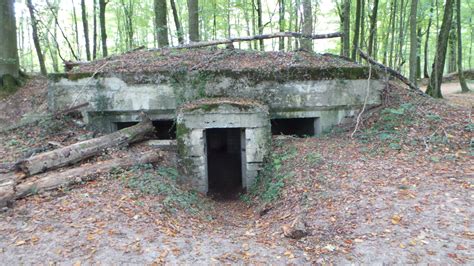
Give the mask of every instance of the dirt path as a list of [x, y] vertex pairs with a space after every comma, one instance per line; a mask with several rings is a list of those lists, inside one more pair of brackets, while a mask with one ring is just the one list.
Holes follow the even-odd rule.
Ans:
[[288, 253], [288, 248], [259, 241], [254, 231], [255, 227], [252, 210], [239, 201], [216, 202], [209, 211], [210, 216], [203, 219], [187, 215], [165, 213], [156, 197], [136, 198], [133, 192], [123, 187], [117, 179], [110, 179], [91, 183], [87, 185], [59, 195], [32, 198], [20, 201], [14, 209], [0, 215], [0, 259], [4, 264], [70, 263], [77, 262], [115, 264], [127, 263], [150, 264], [154, 262], [162, 262], [182, 264], [253, 263], [299, 263], [305, 261], [303, 256], [289, 260], [287, 256], [302, 253], [294, 252]]

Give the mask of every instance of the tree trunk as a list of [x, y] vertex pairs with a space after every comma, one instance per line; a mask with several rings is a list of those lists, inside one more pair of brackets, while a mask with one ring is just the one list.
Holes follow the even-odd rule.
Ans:
[[93, 0], [93, 46], [92, 55], [92, 59], [95, 60], [97, 56], [97, 13], [97, 5], [96, 0]]
[[417, 45], [416, 62], [417, 66], [416, 67], [416, 77], [417, 79], [421, 79], [421, 49], [422, 31], [421, 26], [419, 26], [417, 30]]
[[13, 172], [8, 172], [10, 173], [0, 174], [0, 208], [2, 208], [6, 207], [12, 203], [14, 201], [15, 197], [15, 188], [18, 181], [23, 175]]
[[428, 49], [429, 39], [430, 33], [430, 29], [432, 24], [433, 8], [433, 3], [431, 3], [430, 12], [426, 34], [424, 48], [424, 67], [423, 74], [424, 78], [429, 78], [428, 67], [428, 54], [429, 56]]
[[356, 60], [357, 56], [358, 53], [357, 53], [359, 46], [359, 40], [361, 16], [361, 0], [357, 0], [356, 3], [356, 19], [355, 24], [353, 41], [352, 54], [352, 60]]
[[456, 71], [456, 29], [454, 23], [452, 23], [452, 25], [449, 36], [448, 41], [448, 48], [449, 52], [448, 57], [448, 73], [452, 73]]
[[344, 0], [342, 10], [342, 27], [343, 27], [342, 31], [343, 35], [342, 40], [342, 55], [348, 58], [350, 57], [350, 9], [351, 1], [349, 0]]
[[91, 56], [89, 38], [89, 32], [87, 16], [85, 1], [86, 0], [81, 0], [82, 19], [84, 31], [84, 35], [86, 54], [87, 60], [89, 61], [91, 60]]
[[359, 48], [362, 49], [364, 48], [365, 43], [365, 0], [361, 0], [361, 16], [360, 31], [359, 44]]
[[2, 86], [2, 79], [4, 75], [10, 75], [16, 79], [19, 75], [19, 61], [17, 43], [16, 26], [14, 8], [14, 0], [0, 1], [0, 41], [0, 63], [0, 89]]
[[[312, 5], [311, 0], [303, 0], [303, 34], [306, 35], [312, 35], [313, 29], [312, 9]], [[312, 39], [304, 38], [301, 41], [301, 48], [307, 51], [313, 51], [313, 46]]]
[[154, 151], [149, 151], [142, 154], [130, 154], [125, 157], [110, 160], [95, 164], [89, 164], [67, 170], [63, 172], [55, 173], [49, 173], [30, 178], [24, 182], [23, 182], [15, 186], [15, 199], [22, 198], [34, 194], [52, 190], [62, 187], [66, 187], [86, 181], [94, 180], [98, 175], [109, 172], [113, 169], [122, 168], [129, 168], [136, 165], [158, 162], [161, 158], [160, 154], [159, 154]]
[[47, 72], [42, 52], [38, 35], [37, 25], [37, 21], [34, 12], [34, 7], [31, 0], [27, 0], [27, 7], [28, 7], [31, 19], [32, 32], [32, 36], [40, 67], [41, 74], [43, 75], [47, 75]]
[[[400, 14], [399, 27], [398, 50], [396, 63], [397, 65], [397, 70], [400, 71], [402, 66], [404, 63], [403, 51], [404, 37], [404, 30], [405, 12], [406, 6], [404, 0], [401, 0], [400, 7]], [[408, 3], [408, 0], [407, 1], [406, 3]]]
[[395, 34], [396, 16], [398, 4], [398, 0], [393, 0], [394, 3], [393, 8], [391, 15], [392, 15], [391, 23], [391, 31], [390, 33], [391, 37], [390, 44], [389, 63], [389, 67], [392, 67], [393, 69], [394, 63], [394, 59], [395, 39]]
[[145, 119], [144, 121], [134, 126], [97, 138], [76, 143], [66, 147], [43, 153], [37, 155], [21, 161], [16, 166], [28, 175], [32, 175], [43, 172], [47, 170], [75, 163], [98, 154], [104, 150], [104, 149], [116, 146], [125, 145], [142, 140], [146, 135], [154, 131], [154, 127], [149, 119]]
[[175, 24], [175, 25], [177, 32], [177, 36], [179, 44], [184, 44], [184, 36], [179, 18], [177, 8], [174, 0], [170, 0], [171, 7], [172, 9], [173, 17]]
[[167, 6], [166, 1], [160, 0], [154, 0], [155, 22], [156, 31], [157, 35], [158, 43], [158, 47], [164, 47], [169, 46], [168, 35], [167, 14]]
[[107, 2], [104, 0], [99, 0], [99, 20], [101, 32], [102, 52], [102, 56], [105, 57], [108, 55], [107, 46], [107, 41], [106, 26], [105, 11]]
[[463, 71], [462, 58], [462, 45], [461, 24], [461, 14], [460, 7], [461, 9], [460, 0], [456, 0], [456, 25], [457, 31], [458, 45], [457, 43], [458, 55], [458, 71], [459, 79], [462, 91], [463, 92], [468, 92], [470, 91], [467, 85], [464, 75]]
[[416, 85], [417, 63], [417, 49], [418, 45], [417, 36], [417, 10], [418, 0], [412, 0], [411, 2], [410, 17], [410, 45], [409, 68], [409, 79], [412, 83]]
[[368, 54], [376, 60], [374, 45], [375, 40], [376, 36], [376, 32], [378, 8], [379, 0], [374, 0], [374, 6], [372, 11], [372, 15], [370, 17], [370, 28], [369, 39], [368, 50]]
[[189, 19], [188, 18], [189, 26], [189, 36], [190, 42], [199, 42], [200, 39], [199, 34], [199, 5], [198, 0], [187, 0], [188, 9], [188, 13]]
[[453, 8], [453, 0], [446, 0], [445, 8], [442, 23], [437, 42], [436, 52], [429, 83], [426, 92], [429, 95], [436, 98], [442, 98], [441, 86], [443, 71], [445, 64], [448, 38], [451, 27]]
[[[280, 32], [284, 32], [286, 30], [285, 19], [285, 1], [283, 0], [279, 0], [279, 30]], [[283, 37], [282, 36], [279, 40], [279, 50], [282, 51], [285, 49], [285, 41]]]
[[[257, 0], [257, 20], [258, 34], [261, 35], [263, 34], [263, 21], [262, 8], [262, 4], [261, 0]], [[264, 51], [264, 43], [263, 39], [261, 40], [259, 40], [259, 47], [261, 51]]]
[[74, 32], [75, 40], [76, 44], [77, 54], [80, 59], [81, 56], [81, 52], [79, 38], [79, 32], [77, 18], [75, 6], [74, 0], [71, 0], [72, 4], [73, 17], [74, 27]]

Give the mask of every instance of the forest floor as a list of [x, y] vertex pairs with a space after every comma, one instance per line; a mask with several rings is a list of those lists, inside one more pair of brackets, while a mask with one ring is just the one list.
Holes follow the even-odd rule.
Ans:
[[[337, 128], [321, 137], [299, 138], [278, 136], [274, 138], [272, 167], [275, 173], [239, 200], [217, 201], [196, 194], [176, 185], [175, 155], [173, 151], [163, 152], [164, 161], [156, 166], [145, 165], [128, 170], [118, 170], [76, 187], [39, 195], [17, 201], [14, 207], [0, 214], [0, 260], [3, 264], [90, 263], [191, 264], [309, 264], [331, 262], [338, 264], [359, 263], [433, 263], [437, 264], [474, 263], [473, 193], [474, 149], [473, 93], [437, 100], [413, 95], [392, 85], [387, 93], [383, 108], [368, 111], [359, 131], [351, 138], [352, 129]], [[61, 120], [48, 120], [0, 134], [0, 164], [8, 164], [20, 158], [33, 147], [46, 147], [49, 140], [67, 144], [94, 136], [71, 119]], [[27, 100], [8, 98], [0, 102], [2, 126], [15, 122], [24, 113], [42, 109], [44, 103], [26, 104], [33, 97], [41, 97], [41, 91], [26, 91], [32, 88], [40, 88], [45, 95], [45, 87], [39, 82], [26, 87], [17, 93]], [[310, 234], [298, 241], [283, 237], [282, 226], [289, 224], [297, 217], [303, 217]], [[113, 150], [85, 163], [96, 163], [108, 158], [121, 156], [123, 150]], [[130, 148], [138, 151], [150, 148], [141, 143]], [[23, 110], [11, 111], [15, 105]]]

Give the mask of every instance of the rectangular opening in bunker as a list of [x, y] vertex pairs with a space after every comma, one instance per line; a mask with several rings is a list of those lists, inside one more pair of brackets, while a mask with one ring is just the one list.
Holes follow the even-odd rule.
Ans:
[[293, 118], [271, 119], [271, 127], [272, 135], [294, 135], [300, 137], [309, 136], [313, 136], [317, 133], [319, 125], [319, 118], [314, 117], [310, 118]]
[[[171, 139], [175, 139], [176, 137], [176, 128], [175, 121], [173, 120], [153, 120], [152, 123], [155, 128], [155, 133], [156, 139], [164, 140]], [[115, 125], [116, 125], [116, 129], [119, 130], [135, 125], [139, 122], [116, 122]]]
[[207, 159], [208, 175], [208, 193], [211, 195], [216, 195], [225, 198], [232, 197], [242, 191], [242, 166], [241, 143], [241, 138], [242, 130], [239, 128], [215, 128], [206, 130]]

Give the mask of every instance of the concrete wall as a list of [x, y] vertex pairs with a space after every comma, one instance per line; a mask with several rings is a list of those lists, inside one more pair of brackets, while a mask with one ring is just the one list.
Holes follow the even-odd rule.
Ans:
[[227, 104], [222, 104], [208, 112], [203, 109], [191, 110], [179, 110], [177, 117], [177, 130], [178, 158], [179, 171], [183, 182], [190, 185], [197, 190], [203, 193], [208, 193], [208, 187], [207, 160], [205, 130], [212, 128], [243, 128], [245, 137], [242, 144], [245, 148], [245, 155], [242, 159], [242, 186], [245, 188], [250, 187], [254, 182], [256, 177], [263, 166], [265, 159], [268, 155], [270, 150], [270, 140], [271, 134], [268, 116], [268, 110], [264, 107], [241, 108]]
[[[48, 95], [50, 110], [59, 110], [78, 103], [89, 102], [90, 106], [84, 113], [91, 123], [104, 131], [113, 131], [113, 122], [137, 121], [139, 110], [146, 110], [155, 119], [173, 119], [175, 115], [175, 109], [181, 103], [205, 97], [231, 97], [255, 99], [267, 104], [270, 109], [270, 118], [313, 117], [320, 117], [320, 128], [318, 132], [338, 123], [346, 116], [350, 116], [362, 106], [367, 93], [367, 80], [321, 80], [255, 81], [245, 77], [234, 78], [227, 76], [201, 76], [197, 74], [184, 75], [179, 78], [173, 78], [157, 74], [147, 80], [151, 83], [139, 84], [131, 82], [126, 83], [124, 77], [105, 77], [94, 79], [85, 78], [73, 81], [64, 78], [50, 84]], [[380, 103], [380, 92], [383, 88], [383, 84], [377, 80], [372, 80], [367, 103], [373, 105]]]

